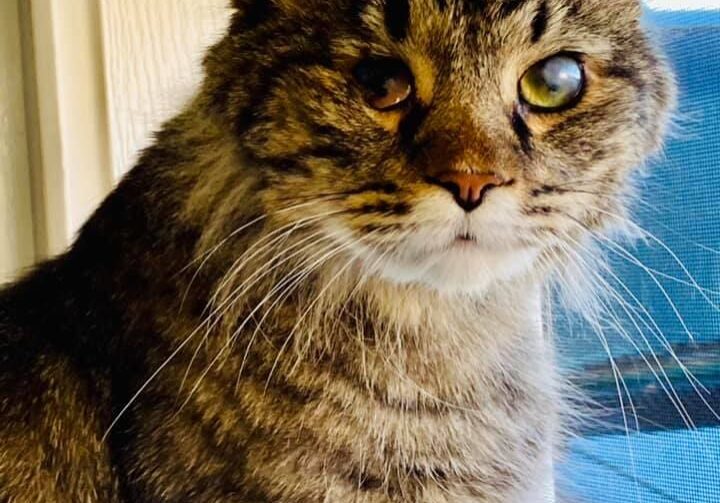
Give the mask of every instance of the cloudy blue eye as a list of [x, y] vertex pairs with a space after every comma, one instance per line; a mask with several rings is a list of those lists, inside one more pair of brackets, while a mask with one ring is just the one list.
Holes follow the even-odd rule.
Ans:
[[570, 55], [557, 55], [537, 63], [528, 70], [520, 80], [519, 88], [522, 100], [538, 111], [556, 111], [574, 105], [584, 90], [585, 84], [585, 76], [583, 66], [579, 59]]

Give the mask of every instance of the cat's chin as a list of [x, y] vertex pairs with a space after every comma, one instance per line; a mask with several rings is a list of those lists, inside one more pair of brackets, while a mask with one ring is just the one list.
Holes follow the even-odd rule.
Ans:
[[442, 251], [433, 253], [423, 257], [407, 258], [400, 257], [387, 260], [377, 269], [377, 274], [386, 280], [401, 284], [419, 284], [446, 294], [462, 294], [481, 295], [497, 284], [515, 279], [530, 272], [535, 264], [540, 252], [537, 248], [496, 249], [484, 248], [459, 240]]

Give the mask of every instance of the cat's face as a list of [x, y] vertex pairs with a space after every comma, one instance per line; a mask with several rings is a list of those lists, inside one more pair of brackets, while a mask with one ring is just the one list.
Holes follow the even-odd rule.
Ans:
[[491, 283], [527, 272], [561, 244], [573, 245], [582, 234], [614, 223], [624, 208], [631, 170], [659, 145], [673, 97], [670, 73], [651, 49], [639, 24], [640, 7], [635, 0], [236, 0], [238, 11], [230, 37], [208, 58], [209, 89], [218, 110], [232, 121], [246, 156], [268, 182], [262, 196], [269, 212], [300, 204], [291, 214], [296, 221], [326, 212], [320, 224], [326, 235], [345, 244], [384, 276], [400, 282], [416, 282], [451, 291], [479, 291]]

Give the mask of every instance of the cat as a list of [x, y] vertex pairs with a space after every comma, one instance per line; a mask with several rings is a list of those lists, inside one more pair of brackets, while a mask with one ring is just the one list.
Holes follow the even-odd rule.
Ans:
[[543, 285], [566, 266], [584, 237], [612, 226], [610, 215], [626, 212], [636, 168], [661, 147], [675, 95], [672, 72], [643, 29], [638, 0], [234, 0], [230, 28], [205, 57], [205, 80], [190, 104], [164, 126], [137, 164], [87, 222], [68, 252], [39, 266], [0, 293], [0, 502], [446, 502], [523, 503], [551, 501], [553, 457], [561, 450], [567, 405], [542, 313]]

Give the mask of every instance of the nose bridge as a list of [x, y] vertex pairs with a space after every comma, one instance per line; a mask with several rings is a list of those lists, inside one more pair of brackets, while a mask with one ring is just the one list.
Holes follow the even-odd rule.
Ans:
[[494, 170], [497, 161], [496, 148], [489, 136], [482, 130], [473, 130], [471, 125], [467, 125], [462, 132], [458, 131], [459, 152], [458, 156], [454, 159], [452, 169], [463, 172], [476, 173], [484, 173]]
[[498, 80], [501, 73], [497, 69], [504, 64], [498, 53], [499, 48], [493, 39], [484, 37], [480, 38], [470, 36], [459, 39], [447, 50], [451, 63], [438, 69], [434, 86], [433, 107], [440, 112], [447, 132], [457, 137], [458, 143], [464, 143], [465, 151], [483, 158], [487, 149], [490, 144], [491, 128], [497, 125], [498, 114], [502, 109], [501, 84]]
[[457, 109], [443, 113], [444, 119], [437, 122], [427, 133], [430, 137], [428, 142], [429, 150], [426, 154], [428, 162], [426, 169], [430, 175], [441, 172], [450, 171], [479, 174], [493, 171], [498, 159], [497, 148], [485, 125], [479, 123], [478, 119], [471, 116], [467, 110]]
[[473, 211], [481, 205], [487, 193], [496, 188], [512, 185], [512, 180], [505, 174], [498, 174], [502, 171], [498, 140], [492, 136], [493, 121], [491, 117], [483, 117], [482, 106], [457, 98], [452, 102], [445, 105], [437, 116], [432, 118], [428, 125], [428, 149], [425, 153], [426, 164], [423, 168], [429, 182], [439, 186], [450, 192], [458, 205], [468, 213]]
[[[476, 78], [469, 79], [466, 71], [439, 72], [436, 82], [436, 93], [433, 98], [430, 116], [422, 135], [432, 147], [430, 154], [435, 164], [444, 164], [443, 170], [452, 169], [467, 172], [480, 172], [491, 170], [497, 159], [497, 138], [493, 141], [493, 128], [498, 128], [496, 107], [497, 90], [493, 91], [493, 84], [486, 79]], [[475, 68], [475, 72], [482, 72], [485, 68]]]

